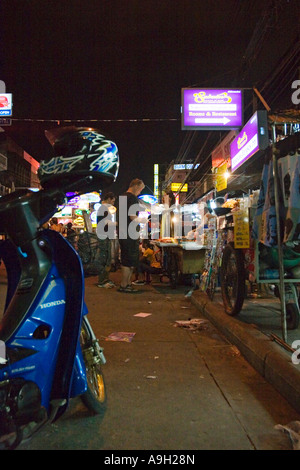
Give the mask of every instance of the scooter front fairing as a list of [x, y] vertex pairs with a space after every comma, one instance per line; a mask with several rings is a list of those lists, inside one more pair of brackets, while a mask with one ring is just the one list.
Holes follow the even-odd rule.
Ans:
[[[11, 289], [4, 315], [0, 327], [0, 340], [5, 342], [8, 363], [0, 365], [0, 421], [1, 419], [1, 406], [10, 406], [15, 421], [24, 425], [31, 421], [57, 417], [66, 409], [70, 395], [80, 395], [86, 391], [85, 368], [79, 342], [79, 338], [82, 316], [85, 313], [83, 275], [81, 262], [75, 250], [59, 233], [50, 230], [40, 231], [36, 239], [17, 251], [20, 268], [11, 269], [9, 264], [17, 258], [12, 246], [4, 252], [3, 260], [7, 268], [9, 281], [17, 285], [15, 292]], [[19, 273], [20, 278], [17, 284], [16, 277]]]

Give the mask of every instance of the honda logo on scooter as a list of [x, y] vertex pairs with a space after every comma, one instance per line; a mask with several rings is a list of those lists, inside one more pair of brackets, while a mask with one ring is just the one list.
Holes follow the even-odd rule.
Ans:
[[53, 301], [48, 303], [42, 304], [40, 305], [42, 309], [47, 308], [54, 306], [61, 305], [61, 304], [65, 304], [66, 303], [65, 300], [62, 299], [62, 300]]

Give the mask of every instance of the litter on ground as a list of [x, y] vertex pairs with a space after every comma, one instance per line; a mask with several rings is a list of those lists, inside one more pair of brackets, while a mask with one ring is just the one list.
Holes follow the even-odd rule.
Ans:
[[136, 314], [133, 316], [139, 317], [143, 317], [143, 318], [153, 314], [149, 313], [147, 313], [141, 312]]
[[104, 339], [107, 341], [118, 341], [131, 342], [135, 334], [136, 333], [126, 332], [116, 332], [112, 333], [107, 337]]
[[175, 321], [174, 327], [182, 327], [191, 330], [195, 330], [203, 328], [208, 322], [209, 321], [205, 319], [201, 319], [195, 318], [194, 319], [186, 320], [181, 320]]

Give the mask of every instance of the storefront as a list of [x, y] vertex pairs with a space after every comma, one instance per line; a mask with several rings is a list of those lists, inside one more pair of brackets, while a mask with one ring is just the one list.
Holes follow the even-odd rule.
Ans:
[[97, 211], [100, 205], [101, 198], [99, 193], [93, 192], [78, 196], [74, 195], [74, 196], [68, 203], [63, 206], [59, 206], [57, 212], [53, 216], [58, 218], [58, 223], [62, 223], [64, 226], [71, 221], [75, 230], [79, 232], [86, 229], [85, 219], [88, 220], [92, 231], [96, 231], [97, 223]]
[[[230, 315], [236, 315], [241, 311], [246, 293], [251, 292], [254, 285], [267, 284], [275, 285], [281, 303], [282, 333], [286, 340], [286, 329], [296, 329], [299, 325], [299, 308], [297, 287], [300, 282], [300, 165], [300, 134], [297, 128], [300, 118], [272, 116], [268, 116], [268, 146], [260, 150], [258, 140], [244, 128], [231, 145], [231, 176], [222, 189], [215, 192], [213, 201], [207, 201], [214, 216], [211, 223], [204, 230], [207, 249], [200, 286], [212, 299], [216, 285], [220, 286], [225, 312]], [[217, 200], [222, 201], [221, 207], [217, 207]]]

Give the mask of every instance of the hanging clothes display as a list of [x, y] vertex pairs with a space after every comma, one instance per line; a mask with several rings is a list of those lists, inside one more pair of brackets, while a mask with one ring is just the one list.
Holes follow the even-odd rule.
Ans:
[[279, 170], [285, 209], [286, 210], [283, 240], [283, 244], [292, 245], [300, 243], [300, 149], [292, 155], [288, 155], [278, 161]]
[[[256, 213], [253, 220], [252, 237], [265, 245], [265, 246], [272, 247], [277, 245], [277, 228], [275, 202], [274, 181], [272, 155], [272, 148], [270, 147], [266, 152], [265, 162], [263, 168], [260, 189]], [[280, 204], [280, 211], [281, 209], [280, 219], [282, 227], [281, 234], [283, 232], [285, 213], [283, 202], [282, 192], [279, 190]]]

